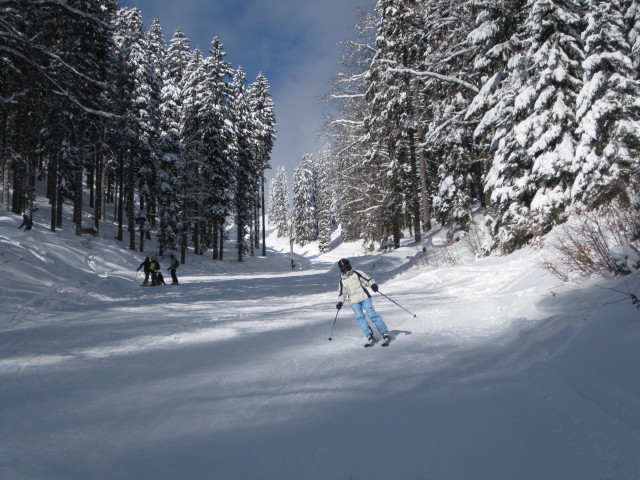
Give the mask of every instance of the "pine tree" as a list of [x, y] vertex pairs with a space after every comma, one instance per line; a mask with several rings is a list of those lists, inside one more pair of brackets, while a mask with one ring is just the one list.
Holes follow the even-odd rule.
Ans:
[[624, 21], [623, 2], [616, 0], [609, 1], [589, 0], [588, 4], [587, 27], [583, 35], [585, 40], [584, 85], [579, 95], [577, 108], [579, 143], [577, 147], [573, 167], [577, 175], [573, 187], [573, 197], [578, 203], [591, 207], [610, 202], [614, 198], [625, 194], [630, 170], [637, 167], [640, 153], [640, 130], [638, 126], [640, 116], [638, 72], [633, 70], [632, 48]]
[[[419, 240], [421, 232], [418, 197], [418, 178], [416, 160], [416, 122], [411, 84], [411, 70], [421, 56], [421, 40], [413, 35], [421, 30], [412, 26], [417, 21], [415, 2], [410, 0], [380, 0], [377, 7], [381, 17], [376, 40], [377, 52], [372, 62], [370, 73], [371, 82], [367, 94], [371, 107], [371, 112], [368, 121], [369, 135], [376, 144], [370, 159], [373, 187], [368, 197], [377, 201], [377, 224], [382, 227], [385, 237], [392, 237], [394, 247], [398, 248], [404, 223], [413, 223], [416, 239]], [[368, 234], [374, 238], [380, 233], [372, 231]]]
[[509, 62], [510, 71], [499, 92], [500, 98], [495, 107], [487, 114], [495, 121], [493, 142], [496, 149], [492, 165], [485, 182], [485, 189], [491, 192], [492, 205], [501, 224], [499, 240], [504, 250], [509, 251], [524, 244], [534, 235], [548, 231], [568, 203], [568, 188], [571, 183], [570, 165], [574, 142], [575, 118], [572, 107], [581, 84], [580, 62], [582, 54], [579, 42], [581, 15], [580, 5], [577, 1], [530, 0], [527, 17], [522, 26], [520, 50]]
[[[264, 217], [265, 211], [265, 170], [270, 168], [269, 161], [275, 138], [275, 130], [276, 124], [274, 110], [274, 105], [270, 95], [270, 89], [267, 78], [260, 72], [255, 82], [249, 89], [250, 103], [253, 119], [255, 123], [255, 133], [253, 141], [254, 147], [254, 154], [257, 164], [260, 192], [255, 192], [260, 198], [259, 207], [262, 212], [262, 255], [266, 257], [266, 240], [265, 221]], [[258, 224], [257, 218], [254, 224]]]
[[[181, 111], [183, 102], [182, 81], [182, 74], [187, 61], [189, 50], [188, 42], [179, 30], [174, 33], [164, 57], [163, 86], [161, 93], [160, 116], [161, 120], [160, 129], [161, 133], [157, 142], [159, 159], [158, 170], [159, 195], [158, 204], [159, 226], [158, 230], [159, 254], [163, 255], [165, 248], [176, 249], [181, 242], [182, 197], [181, 173], [184, 169], [183, 152], [183, 146], [180, 137]], [[185, 260], [183, 255], [181, 262]]]
[[183, 77], [183, 93], [184, 97], [182, 113], [181, 135], [184, 151], [185, 168], [183, 174], [185, 178], [184, 183], [185, 190], [184, 225], [183, 236], [192, 235], [194, 251], [198, 256], [203, 253], [200, 242], [205, 220], [206, 199], [208, 195], [208, 185], [204, 175], [206, 154], [203, 135], [203, 131], [206, 127], [206, 105], [209, 81], [207, 67], [201, 51], [197, 49], [192, 53]]
[[348, 241], [360, 239], [369, 226], [368, 218], [360, 213], [367, 210], [371, 201], [361, 187], [370, 181], [367, 171], [369, 140], [365, 121], [369, 111], [369, 105], [365, 97], [368, 86], [368, 71], [376, 51], [374, 41], [378, 20], [376, 12], [361, 12], [357, 26], [357, 36], [353, 41], [344, 41], [344, 53], [339, 63], [342, 68], [340, 73], [334, 78], [332, 93], [326, 96], [328, 102], [335, 105], [337, 113], [335, 118], [329, 118], [325, 129], [331, 141], [329, 148], [332, 164], [332, 183], [339, 193], [339, 201], [334, 197], [337, 220], [341, 225], [342, 237]]
[[305, 153], [299, 166], [295, 169], [293, 181], [292, 217], [292, 240], [302, 246], [314, 241], [318, 238], [317, 201], [317, 186], [316, 182], [317, 178], [313, 156]]
[[[424, 36], [422, 40], [424, 47], [423, 61], [416, 75], [420, 90], [416, 97], [416, 103], [423, 106], [420, 120], [416, 124], [423, 126], [420, 139], [423, 144], [423, 177], [422, 188], [427, 190], [423, 197], [427, 196], [431, 188], [433, 197], [431, 202], [437, 219], [451, 229], [466, 229], [470, 219], [471, 201], [482, 200], [481, 189], [482, 164], [481, 154], [473, 141], [473, 123], [465, 118], [472, 100], [477, 93], [481, 78], [478, 69], [473, 67], [472, 44], [474, 22], [477, 12], [473, 2], [460, 2], [449, 0], [441, 2], [424, 2]], [[455, 28], [451, 28], [450, 13], [455, 10], [458, 21]]]
[[316, 196], [317, 216], [318, 230], [319, 250], [324, 253], [331, 249], [331, 237], [335, 224], [335, 216], [333, 199], [337, 197], [332, 180], [334, 176], [329, 152], [325, 149], [316, 161], [316, 170], [317, 174], [316, 187]]
[[165, 56], [166, 46], [158, 19], [154, 18], [151, 27], [143, 39], [143, 50], [135, 49], [136, 53], [143, 53], [144, 59], [133, 58], [133, 62], [143, 62], [144, 68], [139, 70], [136, 74], [141, 76], [136, 92], [138, 93], [137, 103], [141, 109], [139, 116], [142, 120], [142, 152], [140, 159], [138, 197], [139, 207], [136, 222], [139, 226], [140, 234], [140, 251], [144, 251], [144, 238], [150, 238], [151, 229], [156, 228], [156, 215], [158, 207], [158, 199], [161, 194], [159, 187], [158, 173], [160, 152], [157, 143], [161, 129], [160, 107], [163, 84], [163, 72], [165, 68]]
[[246, 236], [251, 233], [254, 209], [257, 201], [255, 194], [257, 190], [258, 179], [257, 175], [258, 169], [252, 142], [256, 133], [255, 126], [251, 118], [251, 108], [246, 83], [246, 76], [240, 67], [236, 72], [232, 84], [231, 111], [231, 120], [235, 127], [237, 152], [236, 153], [236, 169], [234, 200], [235, 223], [237, 231], [237, 255], [238, 261], [243, 261], [245, 248], [253, 246], [245, 243]]
[[271, 182], [269, 190], [269, 223], [276, 228], [277, 237], [281, 238], [289, 235], [289, 190], [286, 173], [284, 167], [280, 165], [275, 176]]
[[[120, 8], [117, 19], [116, 42], [123, 67], [123, 75], [121, 80], [119, 97], [122, 122], [115, 136], [118, 143], [117, 149], [120, 159], [119, 174], [121, 178], [119, 206], [120, 210], [126, 205], [130, 241], [129, 248], [135, 251], [135, 224], [139, 225], [141, 237], [149, 230], [149, 220], [148, 206], [151, 201], [155, 170], [152, 154], [151, 140], [158, 135], [155, 127], [158, 98], [159, 92], [154, 92], [154, 71], [148, 60], [148, 51], [147, 42], [142, 27], [141, 14], [139, 9]], [[119, 213], [119, 239], [122, 240], [122, 213]], [[136, 208], [136, 186], [139, 190], [140, 205]]]
[[205, 152], [205, 167], [203, 174], [208, 187], [206, 202], [208, 206], [206, 213], [211, 246], [213, 251], [213, 259], [218, 259], [222, 257], [222, 253], [218, 248], [226, 220], [231, 214], [233, 207], [233, 191], [236, 174], [234, 160], [237, 150], [235, 132], [228, 120], [232, 114], [229, 110], [230, 92], [229, 82], [233, 73], [230, 65], [225, 59], [226, 54], [219, 38], [215, 37], [212, 41], [210, 51], [211, 57], [207, 58], [208, 82], [205, 87], [207, 98], [205, 105], [206, 116], [201, 123], [203, 127], [202, 133]]
[[181, 262], [185, 263], [189, 221], [187, 215], [187, 190], [190, 180], [184, 175], [186, 171], [185, 148], [182, 135], [185, 75], [191, 54], [189, 41], [178, 28], [170, 41], [166, 54], [161, 108], [162, 116], [162, 131], [160, 141], [160, 161], [159, 178], [162, 193], [162, 197], [159, 204], [160, 226], [158, 234], [161, 248], [166, 245], [172, 248], [181, 247]]

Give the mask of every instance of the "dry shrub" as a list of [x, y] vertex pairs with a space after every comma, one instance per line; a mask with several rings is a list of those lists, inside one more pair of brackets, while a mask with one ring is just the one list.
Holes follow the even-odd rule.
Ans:
[[573, 280], [581, 277], [600, 276], [611, 279], [621, 273], [619, 267], [611, 253], [611, 247], [626, 245], [638, 245], [640, 226], [637, 209], [630, 205], [616, 201], [590, 212], [577, 212], [572, 220], [556, 228], [551, 235], [549, 245], [556, 254], [554, 260], [545, 259], [543, 266], [555, 276], [565, 281]]

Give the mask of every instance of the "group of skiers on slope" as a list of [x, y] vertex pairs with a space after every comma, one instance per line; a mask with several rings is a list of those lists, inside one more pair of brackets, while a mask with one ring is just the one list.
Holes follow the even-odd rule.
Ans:
[[[165, 285], [164, 277], [160, 271], [160, 264], [156, 257], [146, 257], [145, 259], [136, 270], [138, 272], [142, 269], [145, 275], [142, 285], [145, 286], [150, 286]], [[166, 269], [170, 271], [172, 279], [172, 284], [176, 285], [179, 284], [176, 271], [179, 266], [179, 262], [175, 256], [176, 255], [170, 254], [170, 266]], [[150, 278], [152, 282], [148, 282]]]
[[[390, 340], [389, 330], [382, 318], [375, 310], [368, 287], [374, 292], [378, 292], [378, 286], [373, 279], [360, 270], [354, 269], [348, 259], [344, 258], [338, 261], [338, 267], [340, 271], [337, 310], [342, 308], [345, 301], [349, 301], [354, 312], [358, 324], [367, 338], [367, 346], [373, 345], [375, 339], [372, 329], [367, 320], [366, 315], [382, 337], [383, 341], [388, 344]], [[160, 285], [165, 283], [160, 269], [160, 265], [156, 257], [146, 257], [136, 271], [143, 269], [145, 276], [143, 285]], [[179, 284], [176, 273], [179, 263], [173, 253], [170, 257], [170, 265], [168, 269], [171, 273], [173, 284]], [[149, 284], [149, 277], [151, 277], [151, 283]]]

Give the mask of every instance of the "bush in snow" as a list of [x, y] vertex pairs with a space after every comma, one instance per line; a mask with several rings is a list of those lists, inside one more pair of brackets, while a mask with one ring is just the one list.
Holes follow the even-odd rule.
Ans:
[[638, 228], [638, 208], [633, 204], [617, 200], [610, 204], [589, 212], [578, 212], [570, 221], [554, 230], [550, 244], [555, 253], [555, 258], [544, 262], [545, 268], [564, 281], [573, 280], [577, 277], [600, 276], [611, 278], [621, 274], [627, 274], [640, 269], [640, 232]]
[[632, 245], [628, 244], [627, 245], [615, 246], [610, 249], [610, 255], [616, 266], [618, 273], [625, 275], [640, 269], [640, 251]]

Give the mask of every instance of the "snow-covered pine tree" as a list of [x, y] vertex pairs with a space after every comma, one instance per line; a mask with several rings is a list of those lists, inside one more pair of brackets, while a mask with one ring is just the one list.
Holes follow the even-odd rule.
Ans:
[[367, 73], [375, 53], [375, 36], [378, 18], [375, 12], [366, 12], [362, 11], [356, 26], [357, 35], [354, 40], [344, 42], [344, 53], [339, 62], [342, 68], [333, 81], [333, 91], [325, 98], [335, 106], [337, 113], [334, 119], [329, 117], [325, 129], [330, 140], [330, 154], [332, 162], [331, 181], [339, 195], [333, 197], [333, 208], [336, 213], [344, 239], [348, 241], [360, 239], [368, 224], [366, 216], [359, 213], [367, 210], [368, 200], [361, 187], [368, 181], [366, 164], [368, 159], [369, 141], [364, 123], [370, 109], [365, 97], [368, 86]]
[[[415, 82], [420, 88], [418, 97], [422, 110], [418, 125], [422, 125], [421, 141], [425, 159], [422, 167], [425, 171], [423, 189], [433, 188], [432, 204], [437, 219], [454, 230], [467, 228], [471, 201], [481, 198], [481, 184], [482, 166], [481, 155], [472, 138], [473, 124], [464, 118], [481, 81], [480, 75], [473, 65], [472, 47], [469, 38], [473, 28], [476, 9], [473, 2], [460, 2], [448, 0], [439, 2], [424, 2], [423, 15], [424, 34], [422, 40], [424, 51], [419, 71], [415, 73]], [[456, 25], [452, 28], [451, 11], [456, 11]]]
[[640, 146], [640, 87], [632, 56], [632, 46], [629, 42], [629, 31], [624, 22], [624, 12], [625, 2], [618, 0], [603, 1], [587, 0], [588, 12], [586, 17], [587, 25], [583, 35], [586, 58], [584, 60], [584, 85], [578, 98], [577, 110], [579, 142], [576, 151], [573, 167], [576, 176], [572, 192], [575, 201], [590, 208], [607, 203], [617, 197], [626, 195], [629, 172], [639, 166]]
[[[182, 196], [181, 173], [184, 168], [182, 143], [180, 138], [181, 109], [183, 104], [182, 83], [182, 77], [187, 61], [189, 53], [189, 43], [180, 30], [177, 30], [171, 39], [164, 58], [163, 85], [161, 96], [160, 112], [161, 116], [160, 136], [157, 142], [159, 159], [157, 176], [159, 184], [158, 211], [159, 220], [158, 231], [159, 254], [163, 256], [165, 248], [176, 249], [180, 243], [180, 235], [182, 219]], [[185, 262], [183, 256], [180, 261]]]
[[331, 236], [335, 224], [334, 201], [336, 197], [336, 190], [332, 180], [335, 176], [332, 171], [332, 164], [329, 151], [325, 148], [318, 157], [316, 161], [316, 201], [318, 232], [319, 248], [320, 252], [328, 252], [331, 248]]
[[[13, 190], [12, 212], [21, 213], [31, 208], [35, 192], [35, 181], [44, 160], [45, 167], [41, 172], [57, 172], [49, 177], [48, 196], [52, 205], [51, 229], [61, 225], [62, 202], [65, 197], [74, 200], [73, 218], [77, 228], [81, 224], [83, 175], [85, 166], [91, 167], [91, 157], [86, 153], [94, 150], [100, 120], [109, 117], [108, 107], [102, 94], [109, 84], [104, 81], [111, 48], [111, 17], [116, 7], [114, 2], [107, 0], [100, 2], [68, 2], [44, 1], [37, 4], [30, 2], [11, 2], [3, 4], [0, 26], [0, 75], [2, 87], [2, 100], [0, 104], [1, 143], [3, 147], [0, 161], [3, 173], [3, 208], [9, 208], [9, 192]], [[51, 149], [44, 151], [42, 156], [35, 153], [45, 145]]]
[[237, 231], [237, 255], [238, 261], [243, 261], [245, 248], [253, 246], [245, 243], [246, 235], [251, 232], [254, 211], [257, 201], [256, 195], [258, 182], [257, 174], [258, 170], [252, 142], [256, 134], [256, 126], [251, 117], [251, 109], [245, 75], [241, 68], [237, 69], [232, 83], [231, 104], [231, 120], [235, 129], [237, 150], [236, 155], [234, 205], [235, 222]]
[[[485, 182], [485, 190], [491, 193], [491, 205], [501, 225], [498, 238], [502, 248], [507, 251], [520, 247], [535, 235], [548, 231], [568, 204], [568, 189], [572, 181], [570, 165], [574, 142], [575, 118], [572, 106], [581, 85], [581, 62], [582, 53], [579, 40], [582, 10], [580, 0], [530, 0], [527, 5], [527, 16], [519, 33], [521, 51], [516, 53], [508, 62], [509, 71], [498, 94], [499, 99], [495, 107], [486, 114], [482, 124], [493, 123], [495, 154]], [[487, 122], [487, 116], [493, 120]]]
[[208, 195], [208, 186], [207, 181], [204, 177], [206, 151], [204, 144], [203, 131], [206, 127], [207, 104], [208, 88], [210, 84], [207, 66], [201, 51], [197, 49], [192, 52], [183, 77], [183, 99], [181, 134], [184, 151], [185, 168], [183, 174], [185, 178], [185, 215], [183, 237], [192, 236], [194, 251], [198, 256], [203, 254], [200, 242], [205, 220], [206, 199]]
[[[270, 90], [267, 78], [261, 73], [259, 73], [256, 80], [249, 88], [250, 104], [255, 124], [255, 133], [253, 141], [258, 171], [258, 175], [260, 192], [255, 192], [260, 196], [259, 208], [262, 213], [262, 221], [254, 220], [254, 225], [262, 224], [262, 255], [266, 257], [266, 247], [265, 204], [265, 170], [271, 168], [269, 162], [275, 139], [276, 125], [273, 100], [271, 99]], [[258, 236], [256, 230], [256, 241]], [[255, 245], [258, 246], [257, 240]]]
[[229, 110], [230, 90], [230, 83], [233, 73], [230, 63], [225, 60], [226, 55], [221, 40], [217, 37], [213, 37], [209, 52], [211, 56], [206, 59], [208, 70], [209, 83], [207, 87], [206, 117], [202, 122], [202, 139], [205, 152], [204, 175], [207, 185], [206, 212], [207, 222], [208, 242], [212, 249], [212, 256], [213, 260], [222, 258], [222, 244], [221, 239], [224, 234], [224, 226], [233, 209], [233, 190], [236, 179], [236, 167], [234, 160], [237, 152], [236, 133], [229, 119], [232, 114]]
[[150, 237], [151, 230], [156, 228], [156, 216], [158, 208], [159, 187], [158, 170], [159, 155], [157, 141], [160, 134], [160, 106], [163, 83], [163, 73], [165, 66], [165, 58], [166, 46], [159, 21], [154, 17], [151, 27], [144, 38], [144, 69], [140, 68], [136, 73], [142, 75], [137, 91], [139, 93], [144, 92], [144, 96], [137, 96], [136, 106], [141, 110], [139, 114], [142, 125], [143, 145], [140, 161], [139, 177], [137, 222], [140, 232], [139, 249], [144, 252], [144, 239]]
[[317, 196], [316, 171], [314, 159], [311, 154], [304, 154], [300, 164], [295, 170], [293, 180], [293, 192], [291, 220], [292, 224], [292, 240], [298, 244], [303, 246], [317, 239], [318, 235], [317, 204]]
[[411, 84], [411, 71], [422, 58], [419, 18], [415, 0], [380, 0], [377, 6], [380, 16], [376, 41], [377, 52], [372, 62], [370, 73], [370, 84], [367, 93], [371, 109], [367, 122], [371, 139], [375, 145], [371, 152], [370, 185], [372, 189], [368, 196], [377, 204], [369, 206], [377, 210], [377, 230], [367, 232], [371, 238], [392, 237], [394, 247], [399, 247], [401, 231], [405, 225], [414, 226], [415, 236], [419, 240], [421, 230], [418, 185], [415, 112]]
[[631, 48], [631, 56], [633, 63], [633, 68], [636, 73], [636, 78], [640, 79], [640, 3], [635, 0], [624, 0], [623, 4], [624, 15], [627, 32], [628, 43]]
[[[116, 41], [123, 66], [123, 76], [119, 96], [123, 113], [119, 132], [115, 133], [118, 144], [117, 149], [120, 159], [119, 174], [122, 178], [121, 192], [126, 192], [125, 198], [128, 221], [129, 240], [129, 248], [135, 251], [135, 226], [137, 221], [142, 234], [149, 229], [147, 205], [150, 203], [151, 187], [155, 182], [155, 167], [152, 155], [151, 140], [157, 136], [156, 124], [159, 92], [153, 92], [154, 72], [148, 60], [148, 50], [146, 38], [143, 32], [140, 10], [136, 8], [130, 9], [122, 6], [116, 18]], [[136, 186], [139, 190], [140, 208], [136, 208]], [[122, 229], [120, 225], [118, 238], [122, 241]], [[123, 199], [119, 198], [120, 211], [123, 205]], [[122, 214], [119, 213], [119, 224], [122, 225]]]
[[190, 60], [190, 41], [178, 27], [174, 33], [171, 39], [167, 50], [165, 62], [166, 76], [174, 80], [179, 86], [186, 72], [187, 66]]
[[276, 234], [278, 238], [289, 236], [289, 189], [287, 179], [286, 172], [283, 166], [279, 166], [275, 176], [270, 183], [269, 192], [269, 223], [276, 228]]
[[[168, 244], [172, 244], [171, 238], [173, 238], [176, 246], [180, 247], [182, 264], [186, 260], [187, 237], [190, 223], [188, 217], [188, 197], [187, 192], [189, 180], [185, 174], [186, 166], [185, 147], [182, 134], [183, 125], [185, 76], [188, 72], [187, 67], [191, 58], [190, 43], [182, 31], [177, 29], [170, 41], [165, 61], [166, 66], [165, 71], [162, 109], [166, 109], [166, 118], [163, 114], [164, 127], [163, 142], [164, 149], [161, 161], [164, 178], [168, 177], [171, 181], [168, 185], [173, 191], [175, 204], [171, 204], [168, 196], [163, 201], [161, 216], [166, 227], [162, 226], [159, 233]], [[168, 228], [175, 223], [175, 231], [170, 235]]]

